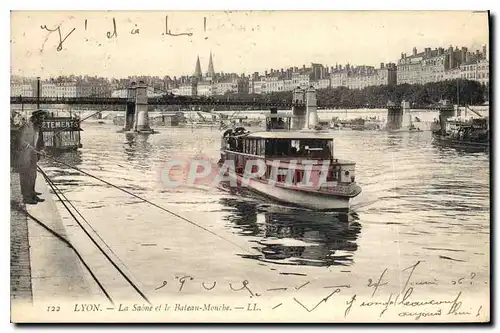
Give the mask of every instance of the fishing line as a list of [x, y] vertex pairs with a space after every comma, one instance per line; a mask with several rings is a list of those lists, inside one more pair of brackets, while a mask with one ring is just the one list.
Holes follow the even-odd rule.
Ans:
[[[60, 190], [50, 178], [45, 173], [44, 177], [47, 181], [51, 183], [55, 189], [59, 191], [59, 194], [63, 197], [82, 219], [94, 233], [104, 244], [106, 247], [115, 257], [127, 270], [134, 278], [134, 279], [139, 280], [119, 257], [111, 248], [106, 242], [92, 226], [85, 218], [80, 212], [73, 204], [65, 195], [62, 190]], [[42, 172], [40, 167], [38, 167], [41, 172]]]
[[53, 183], [43, 170], [39, 166], [38, 169], [42, 174], [53, 191], [69, 213], [95, 245], [112, 265], [134, 289], [143, 299], [151, 305], [150, 301], [148, 299], [136, 285], [130, 279], [116, 264], [109, 256], [99, 245], [95, 240], [82, 225], [75, 215], [73, 213], [62, 199], [58, 192]]
[[25, 214], [32, 220], [34, 221], [45, 229], [50, 233], [60, 240], [73, 250], [79, 259], [88, 271], [101, 290], [105, 295], [108, 300], [111, 304], [115, 305], [112, 299], [104, 287], [100, 282], [92, 270], [85, 261], [77, 249], [73, 246], [71, 242], [50, 228], [42, 222], [30, 214], [26, 209], [14, 205], [14, 209]]
[[[43, 141], [45, 142], [59, 134], [64, 131], [73, 127], [69, 126], [67, 127], [61, 128], [56, 131], [53, 132], [51, 136], [47, 136], [47, 138]], [[88, 119], [94, 116], [99, 113], [103, 112], [105, 110], [100, 110], [86, 117], [79, 121], [80, 123], [80, 124], [87, 119]]]
[[46, 156], [50, 159], [82, 173], [90, 177], [100, 181], [106, 184], [130, 195], [153, 206], [174, 216], [182, 220], [203, 230], [233, 245], [248, 253], [253, 254], [252, 252], [244, 248], [238, 244], [230, 240], [225, 238], [210, 230], [174, 212], [146, 199], [127, 190], [111, 183], [99, 177], [93, 175], [84, 171], [77, 167], [71, 165], [52, 157]]

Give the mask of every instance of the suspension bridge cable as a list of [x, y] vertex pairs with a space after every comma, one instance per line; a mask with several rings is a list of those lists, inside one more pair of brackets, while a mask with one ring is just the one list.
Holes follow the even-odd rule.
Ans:
[[115, 304], [112, 299], [104, 287], [96, 276], [92, 270], [85, 261], [77, 249], [73, 245], [69, 240], [62, 236], [35, 217], [30, 214], [25, 208], [14, 207], [14, 209], [22, 213], [27, 214], [25, 215], [34, 221], [45, 229], [50, 233], [60, 240], [73, 250], [79, 259], [88, 271], [108, 300], [112, 305], [116, 305]]
[[91, 240], [94, 244], [108, 260], [113, 266], [123, 277], [134, 289], [143, 299], [151, 305], [150, 301], [148, 299], [144, 294], [116, 264], [109, 256], [99, 245], [95, 240], [82, 225], [75, 215], [73, 213], [62, 199], [58, 192], [58, 190], [50, 179], [42, 169], [38, 167], [39, 170], [42, 174], [46, 180], [53, 191], [69, 213], [78, 224], [80, 227]]

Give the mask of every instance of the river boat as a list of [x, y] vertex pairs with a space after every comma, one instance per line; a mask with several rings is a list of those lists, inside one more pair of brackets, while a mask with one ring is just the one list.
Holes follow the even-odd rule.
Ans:
[[[266, 119], [266, 131], [251, 132], [242, 127], [226, 130], [222, 138], [220, 167], [229, 161], [234, 164], [234, 172], [225, 173], [240, 186], [244, 184], [249, 189], [261, 195], [286, 204], [320, 211], [341, 210], [349, 210], [350, 200], [360, 194], [361, 188], [356, 184], [355, 173], [355, 162], [337, 159], [334, 149], [334, 139], [331, 132], [312, 129], [296, 130], [291, 128], [293, 116], [283, 116], [271, 113]], [[248, 171], [256, 172], [256, 160], [266, 167], [258, 176], [248, 181]], [[252, 163], [252, 170], [248, 169], [248, 163]], [[312, 184], [303, 186], [308, 183]]]
[[469, 148], [485, 150], [489, 150], [489, 129], [488, 118], [465, 118], [455, 117], [446, 119], [444, 125], [440, 129], [433, 132], [434, 140], [440, 144], [443, 145], [459, 148]]

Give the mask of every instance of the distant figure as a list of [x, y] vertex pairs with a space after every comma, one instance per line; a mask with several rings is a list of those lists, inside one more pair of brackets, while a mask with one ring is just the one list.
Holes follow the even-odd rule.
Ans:
[[47, 113], [42, 110], [35, 110], [30, 118], [20, 130], [20, 134], [18, 144], [18, 169], [20, 174], [21, 190], [25, 204], [36, 204], [45, 200], [38, 197], [41, 193], [35, 191], [35, 187], [37, 172], [37, 165], [40, 155], [38, 152], [44, 148], [44, 142], [42, 132], [42, 122]]

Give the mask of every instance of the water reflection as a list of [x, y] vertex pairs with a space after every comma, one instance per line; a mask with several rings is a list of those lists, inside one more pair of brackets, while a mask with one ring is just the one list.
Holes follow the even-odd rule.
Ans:
[[150, 134], [125, 133], [125, 140], [124, 151], [127, 157], [127, 161], [136, 161], [141, 167], [145, 168], [149, 167], [149, 159], [152, 155], [151, 153], [154, 147], [149, 141]]
[[255, 238], [251, 240], [257, 244], [254, 248], [262, 254], [253, 256], [244, 254], [243, 257], [261, 261], [287, 265], [327, 266], [336, 265], [350, 265], [353, 261], [353, 256], [358, 247], [357, 241], [361, 228], [357, 214], [353, 212], [347, 213], [316, 212], [279, 206], [267, 206], [254, 202], [231, 198], [224, 198], [219, 201], [229, 213], [226, 218], [232, 227], [236, 228], [239, 235]]

